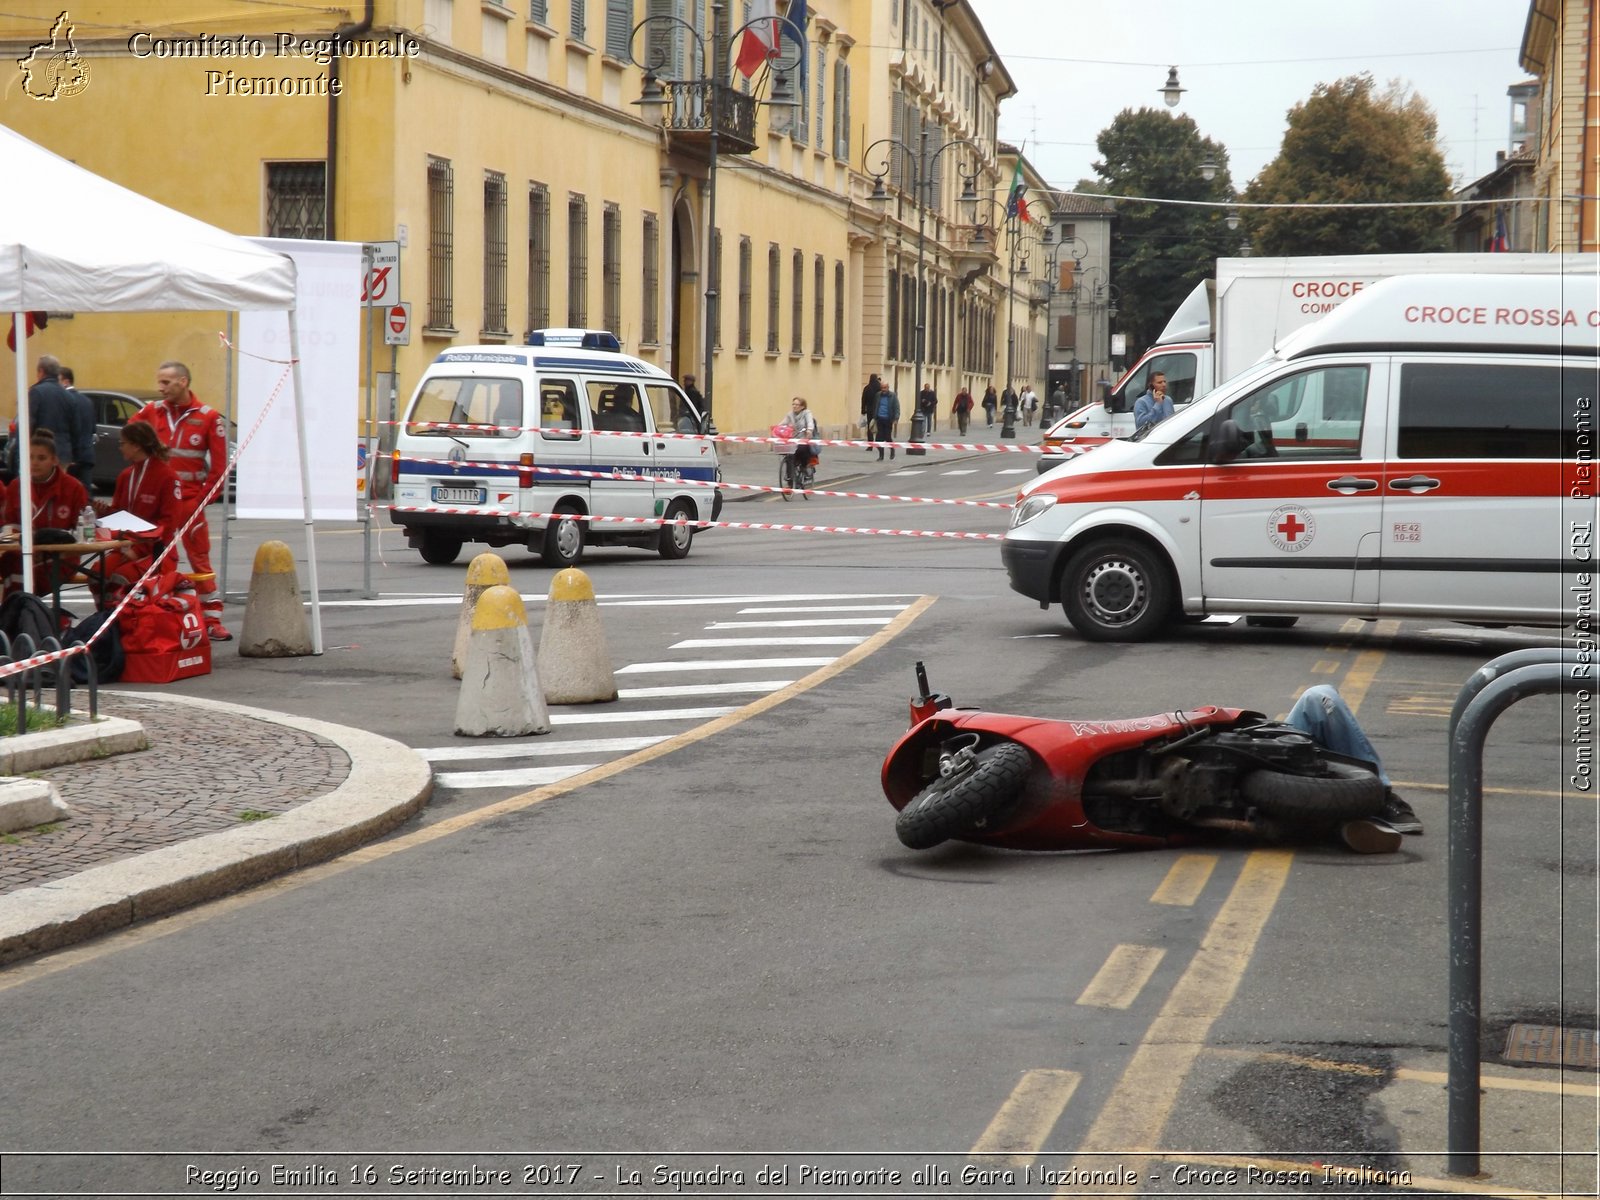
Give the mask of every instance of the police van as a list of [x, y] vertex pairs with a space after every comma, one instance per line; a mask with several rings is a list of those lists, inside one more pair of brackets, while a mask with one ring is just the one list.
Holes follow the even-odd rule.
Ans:
[[1012, 588], [1046, 607], [1058, 601], [1081, 636], [1102, 642], [1152, 638], [1173, 618], [1228, 613], [1284, 625], [1304, 614], [1444, 618], [1471, 623], [1565, 625], [1591, 613], [1597, 394], [1600, 388], [1600, 283], [1595, 276], [1440, 275], [1402, 276], [1384, 280], [1283, 341], [1270, 356], [1159, 425], [1076, 458], [1021, 489], [1001, 551]]
[[[462, 346], [441, 352], [423, 374], [397, 432], [392, 459], [394, 519], [427, 563], [451, 564], [467, 541], [496, 547], [526, 546], [554, 568], [575, 565], [589, 545], [623, 544], [655, 549], [666, 559], [686, 557], [699, 522], [716, 519], [721, 510], [720, 467], [705, 419], [670, 376], [652, 364], [623, 354], [615, 336], [603, 330], [541, 330], [530, 334], [527, 346]], [[596, 517], [636, 518], [630, 523], [587, 520]]]

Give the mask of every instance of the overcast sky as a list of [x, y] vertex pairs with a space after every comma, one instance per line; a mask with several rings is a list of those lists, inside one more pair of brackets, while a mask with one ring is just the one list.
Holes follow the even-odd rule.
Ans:
[[975, 8], [1020, 91], [1002, 104], [1001, 140], [1024, 144], [1028, 158], [1052, 185], [1067, 187], [1092, 174], [1096, 137], [1122, 109], [1165, 105], [1159, 93], [1171, 65], [1177, 65], [1185, 92], [1176, 111], [1193, 117], [1202, 133], [1227, 146], [1234, 183], [1241, 188], [1277, 155], [1290, 107], [1308, 97], [1315, 84], [1366, 71], [1382, 86], [1395, 77], [1408, 82], [1428, 101], [1438, 116], [1447, 167], [1459, 185], [1493, 168], [1495, 151], [1507, 148], [1510, 109], [1506, 88], [1526, 78], [1517, 61], [1530, 0], [1333, 0], [1324, 4], [1277, 0], [1102, 0], [974, 0]]

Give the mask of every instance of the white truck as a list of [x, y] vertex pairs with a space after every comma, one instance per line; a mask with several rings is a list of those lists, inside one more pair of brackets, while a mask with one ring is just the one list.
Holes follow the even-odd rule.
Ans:
[[1178, 308], [1154, 344], [1123, 374], [1103, 399], [1082, 405], [1059, 420], [1046, 432], [1039, 470], [1045, 472], [1085, 449], [1134, 432], [1132, 408], [1156, 371], [1166, 374], [1169, 395], [1179, 409], [1270, 353], [1287, 335], [1315, 321], [1378, 280], [1401, 274], [1595, 274], [1600, 265], [1596, 254], [1432, 253], [1406, 254], [1217, 259], [1215, 277], [1198, 285]]

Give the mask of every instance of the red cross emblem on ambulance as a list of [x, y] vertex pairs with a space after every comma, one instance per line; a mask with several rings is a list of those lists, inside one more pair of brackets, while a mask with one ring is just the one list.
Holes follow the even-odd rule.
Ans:
[[1315, 536], [1316, 528], [1314, 517], [1307, 509], [1294, 505], [1284, 505], [1274, 510], [1267, 519], [1266, 528], [1268, 539], [1275, 548], [1286, 553], [1297, 553], [1309, 545]]

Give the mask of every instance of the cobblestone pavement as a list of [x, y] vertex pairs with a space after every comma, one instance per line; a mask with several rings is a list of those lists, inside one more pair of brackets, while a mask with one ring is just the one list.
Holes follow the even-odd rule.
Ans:
[[348, 776], [350, 761], [341, 749], [320, 737], [282, 725], [145, 698], [102, 693], [101, 713], [138, 721], [148, 733], [151, 749], [48, 769], [40, 774], [54, 782], [73, 815], [42, 832], [24, 831], [0, 837], [0, 894], [65, 878], [85, 869], [238, 825], [251, 813], [281, 813], [338, 787]]

